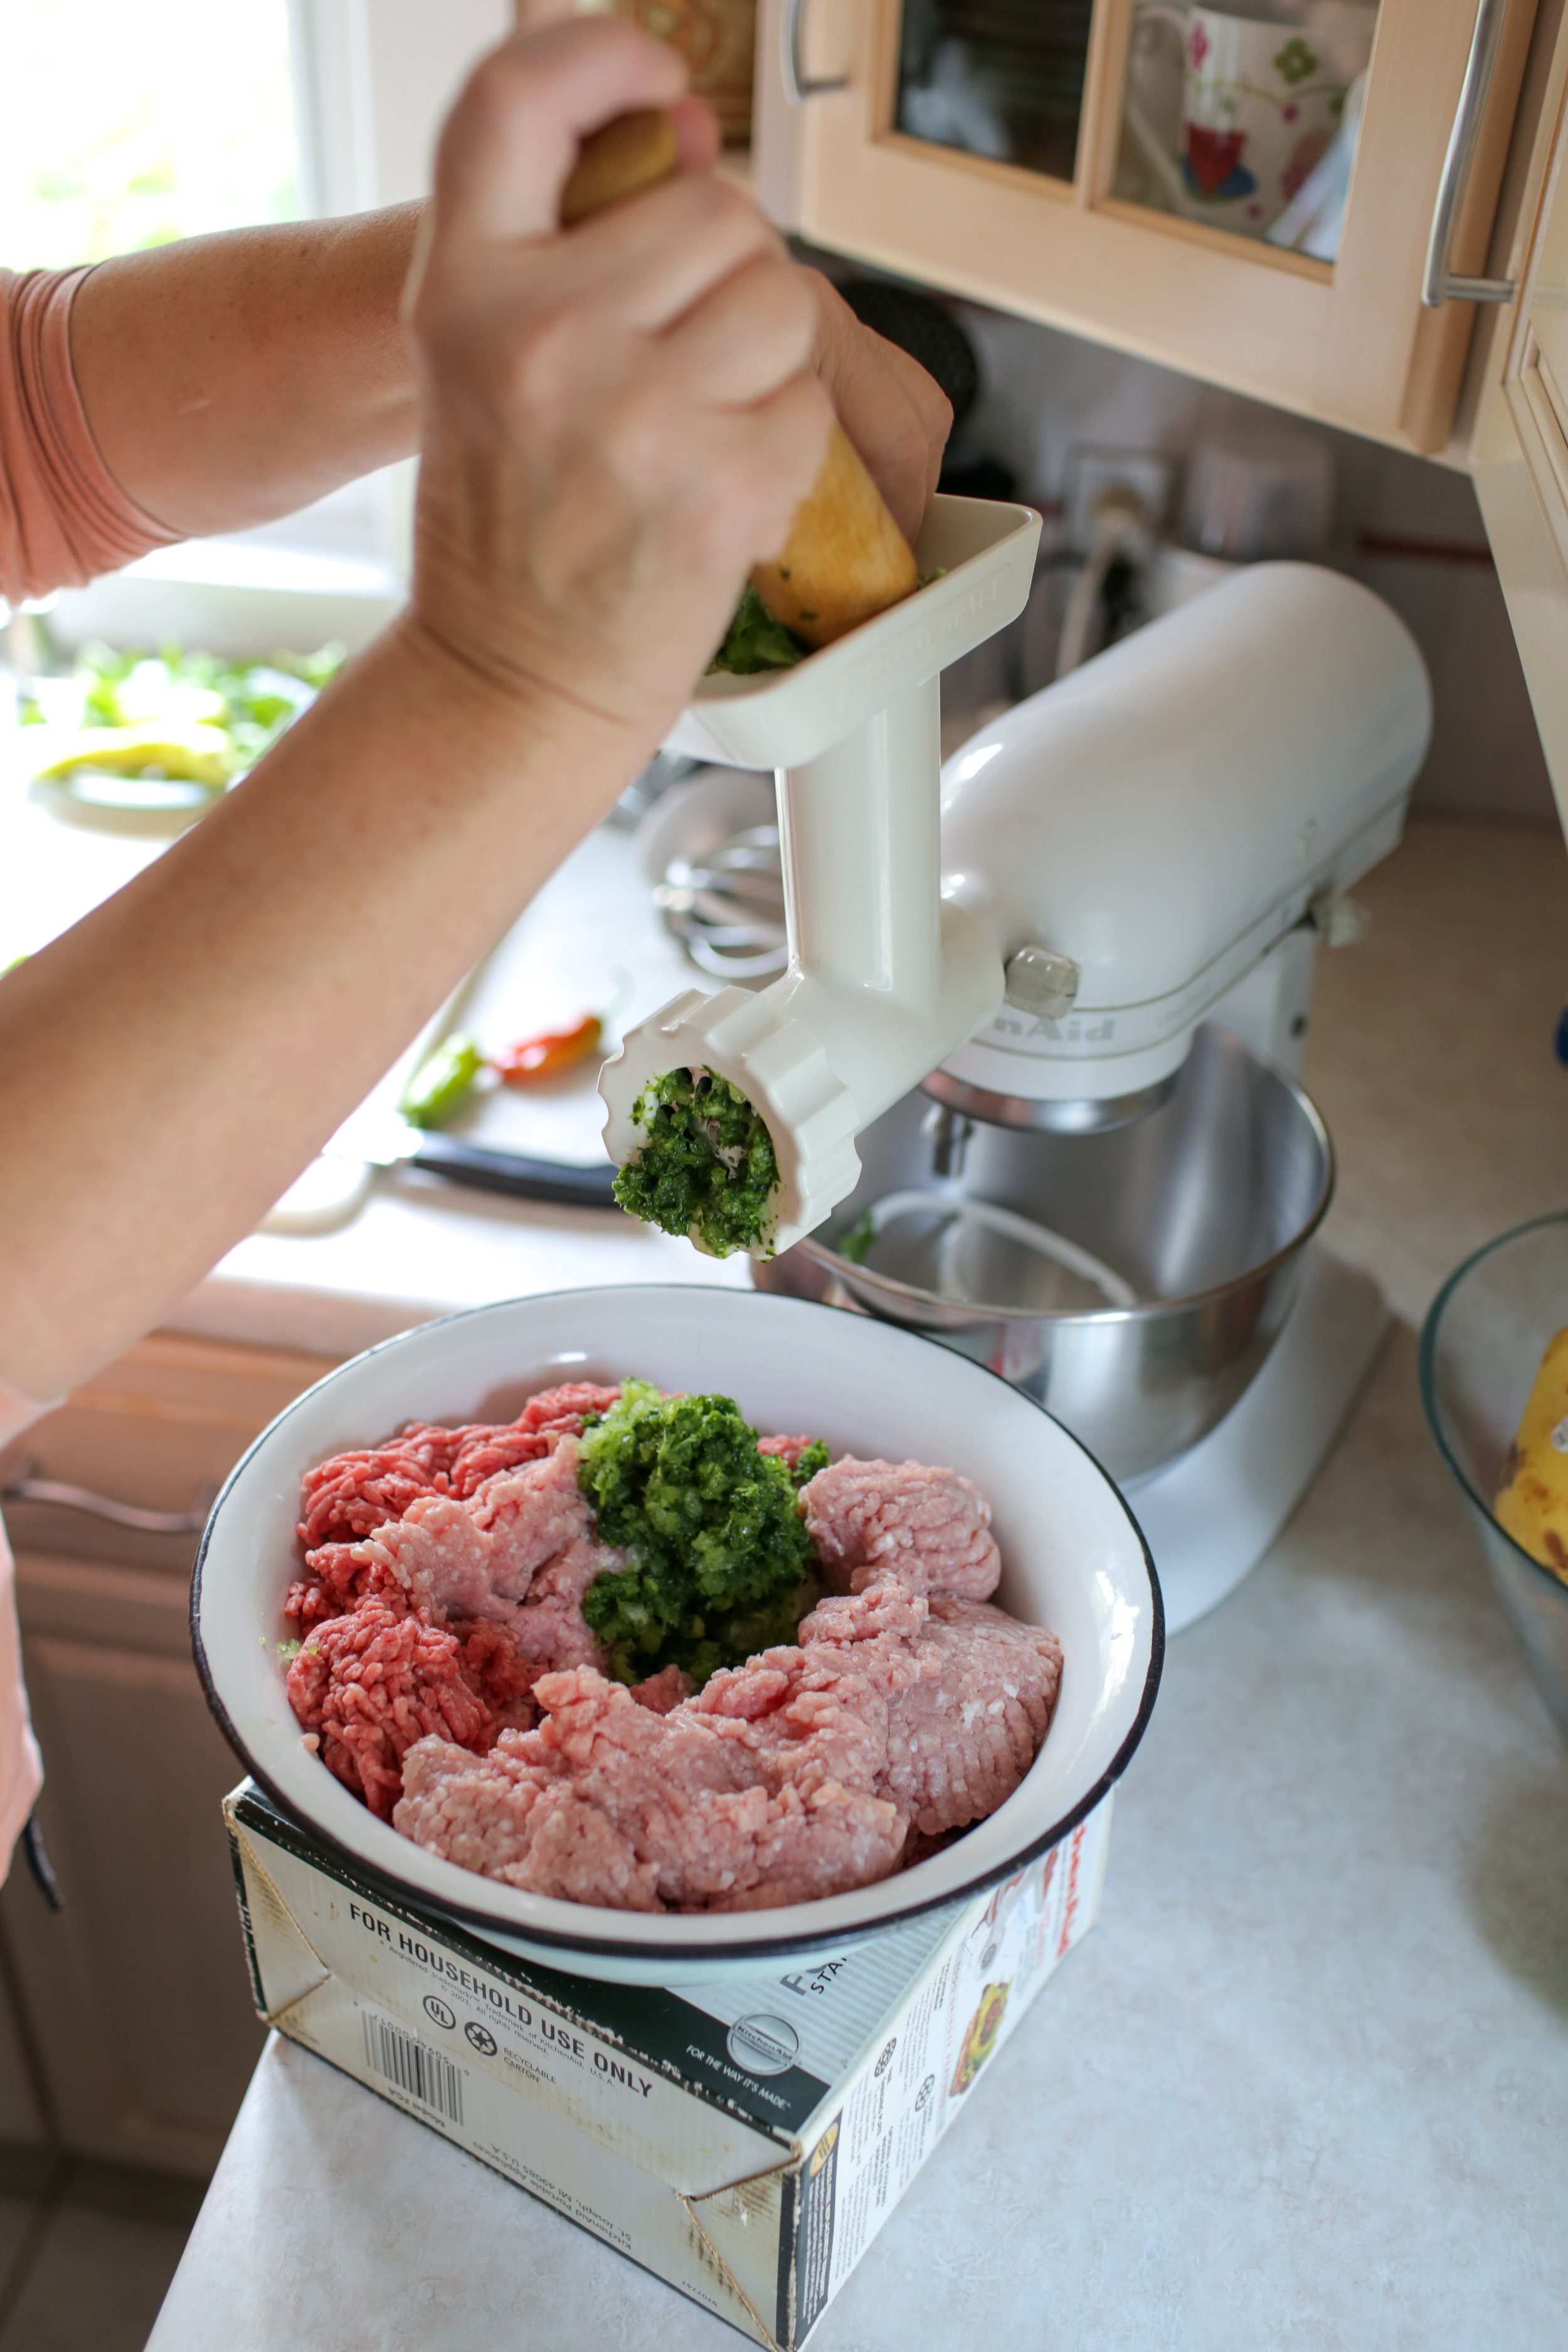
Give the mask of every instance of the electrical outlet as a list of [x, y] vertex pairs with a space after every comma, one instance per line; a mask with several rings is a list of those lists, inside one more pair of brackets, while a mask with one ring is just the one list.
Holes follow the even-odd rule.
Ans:
[[1081, 552], [1090, 542], [1096, 509], [1108, 490], [1129, 488], [1142, 501], [1151, 534], [1157, 537], [1165, 524], [1173, 501], [1178, 464], [1174, 456], [1151, 451], [1081, 445], [1068, 454], [1062, 532], [1066, 547]]

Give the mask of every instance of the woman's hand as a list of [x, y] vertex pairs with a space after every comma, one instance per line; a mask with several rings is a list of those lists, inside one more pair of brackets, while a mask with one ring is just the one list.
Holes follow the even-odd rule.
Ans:
[[[600, 19], [508, 44], [470, 81], [441, 143], [434, 215], [409, 302], [426, 436], [413, 604], [210, 815], [85, 920], [0, 980], [0, 1377], [40, 1398], [72, 1386], [156, 1321], [258, 1218], [614, 799], [685, 701], [752, 562], [775, 551], [826, 449], [832, 409], [813, 360], [830, 374], [853, 432], [887, 488], [889, 419], [911, 507], [936, 458], [918, 423], [864, 371], [902, 364], [848, 331], [746, 199], [710, 177], [712, 123], [680, 94], [679, 62], [631, 27]], [[629, 107], [670, 104], [689, 168], [679, 180], [560, 235], [555, 205], [583, 133]]]
[[[579, 19], [509, 43], [479, 67], [449, 119], [438, 151], [433, 210], [406, 302], [421, 390], [424, 446], [411, 623], [454, 661], [535, 709], [558, 698], [626, 735], [628, 770], [668, 726], [722, 633], [750, 566], [779, 547], [824, 455], [833, 411], [812, 364], [822, 329], [815, 282], [791, 262], [777, 235], [744, 196], [700, 167], [562, 234], [555, 226], [559, 196], [581, 137], [626, 109], [679, 101], [682, 70], [674, 54], [628, 25]], [[689, 162], [711, 157], [700, 109], [677, 112]]]

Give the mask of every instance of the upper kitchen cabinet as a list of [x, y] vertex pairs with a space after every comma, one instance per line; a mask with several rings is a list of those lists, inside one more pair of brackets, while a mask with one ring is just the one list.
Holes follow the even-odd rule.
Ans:
[[1447, 444], [1477, 310], [1452, 280], [1483, 271], [1530, 42], [1536, 0], [1236, 0], [1226, 8], [1156, 0], [763, 0], [760, 19], [754, 140], [755, 188], [773, 216], [818, 245], [1406, 447], [1435, 452]]

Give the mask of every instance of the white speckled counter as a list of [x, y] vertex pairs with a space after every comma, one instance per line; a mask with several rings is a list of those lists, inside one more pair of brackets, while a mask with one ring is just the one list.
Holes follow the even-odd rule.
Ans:
[[170, 1319], [172, 1328], [222, 1340], [348, 1355], [429, 1318], [503, 1297], [618, 1283], [700, 1283], [749, 1286], [748, 1259], [706, 1259], [686, 1244], [615, 1213], [517, 1204], [435, 1178], [400, 1172], [379, 1175], [370, 1199], [350, 1226], [315, 1238], [256, 1234], [237, 1247]]
[[[1270, 1557], [1231, 1601], [1172, 1645], [1156, 1716], [1120, 1799], [1101, 1924], [1054, 1979], [813, 2336], [822, 2352], [1006, 2342], [1090, 2352], [1248, 2352], [1270, 2345], [1424, 2352], [1438, 2343], [1531, 2347], [1568, 2342], [1568, 1759], [1528, 1681], [1420, 1415], [1409, 1320], [1397, 1330], [1342, 1443]], [[270, 2043], [153, 2336], [150, 2351], [482, 2352], [726, 2347], [741, 2340], [692, 2305], [299, 2049]], [[1549, 1051], [1567, 971], [1568, 865], [1554, 834], [1427, 824], [1362, 892], [1375, 916], [1367, 947], [1325, 961], [1311, 1082], [1336, 1133], [1343, 1173], [1331, 1238], [1381, 1274], [1407, 1319], [1468, 1246], [1562, 1197], [1568, 1179], [1568, 1079]]]

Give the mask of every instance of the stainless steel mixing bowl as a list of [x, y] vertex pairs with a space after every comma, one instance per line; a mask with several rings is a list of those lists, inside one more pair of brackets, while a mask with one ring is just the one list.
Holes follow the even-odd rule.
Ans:
[[[760, 1287], [860, 1308], [920, 1329], [998, 1372], [1046, 1405], [1121, 1481], [1152, 1472], [1194, 1444], [1232, 1407], [1263, 1363], [1290, 1309], [1301, 1277], [1303, 1247], [1326, 1212], [1334, 1181], [1332, 1144], [1305, 1091], [1226, 1032], [1204, 1025], [1170, 1099], [1141, 1120], [1107, 1133], [1073, 1136], [1013, 1129], [965, 1118], [917, 1089], [859, 1137], [862, 1182], [821, 1231], [753, 1272]], [[1140, 1303], [1113, 1308], [1090, 1281], [1005, 1234], [951, 1214], [954, 1198], [984, 1201], [1050, 1229], [1121, 1276]], [[901, 1213], [856, 1262], [842, 1250], [873, 1203], [909, 1191], [931, 1195], [931, 1211]]]

